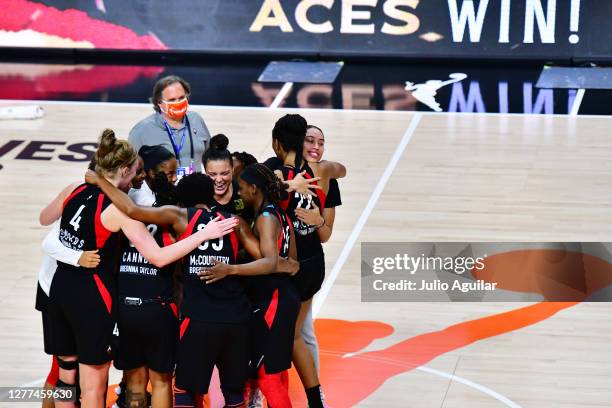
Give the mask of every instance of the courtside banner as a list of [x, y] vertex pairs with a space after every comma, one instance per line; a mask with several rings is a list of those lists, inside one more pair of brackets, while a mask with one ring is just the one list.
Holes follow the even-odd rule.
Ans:
[[557, 302], [608, 302], [612, 300], [612, 243], [503, 243], [487, 242], [469, 243], [465, 242], [423, 243], [377, 243], [361, 243], [361, 276], [362, 302], [450, 301], [479, 302], [483, 301], [518, 302], [550, 301]]
[[563, 0], [196, 0], [94, 0], [86, 1], [64, 0], [3, 0], [0, 16], [0, 46], [21, 47], [49, 47], [75, 49], [171, 50], [210, 53], [243, 53], [247, 54], [298, 53], [303, 55], [429, 57], [550, 59], [610, 59], [612, 52], [612, 6], [609, 1]]

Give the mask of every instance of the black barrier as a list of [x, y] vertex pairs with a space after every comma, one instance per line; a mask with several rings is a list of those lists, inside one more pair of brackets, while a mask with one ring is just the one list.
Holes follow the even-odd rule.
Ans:
[[[346, 64], [333, 84], [294, 84], [282, 106], [289, 108], [317, 108], [421, 111], [430, 112], [432, 108], [419, 100], [414, 91], [406, 91], [406, 81], [418, 85], [434, 81], [447, 82], [453, 72], [467, 75], [463, 80], [442, 86], [436, 90], [435, 100], [443, 111], [450, 112], [564, 114], [569, 113], [576, 97], [576, 89], [543, 89], [535, 87], [541, 68], [476, 67], [472, 64], [436, 67], [413, 64]], [[283, 83], [261, 83], [256, 81], [267, 64], [250, 62], [238, 64], [210, 64], [206, 66], [129, 66], [22, 64], [0, 64], [0, 99], [59, 100], [146, 103], [156, 81], [162, 76], [176, 74], [188, 80], [192, 87], [191, 103], [198, 105], [248, 106], [265, 107], [270, 106], [282, 87]], [[580, 110], [581, 114], [612, 114], [612, 106], [607, 102], [612, 92], [603, 90], [600, 95], [590, 89], [585, 96]]]
[[[269, 54], [384, 57], [566, 60], [612, 60], [610, 22], [612, 18], [612, 7], [608, 1], [552, 0], [262, 0], [255, 1], [233, 0], [110, 0], [88, 1], [58, 0], [4, 0], [0, 28], [13, 35], [0, 36], [0, 45], [28, 47], [46, 46], [65, 48], [130, 49], [214, 53]], [[29, 35], [17, 35], [25, 26]]]

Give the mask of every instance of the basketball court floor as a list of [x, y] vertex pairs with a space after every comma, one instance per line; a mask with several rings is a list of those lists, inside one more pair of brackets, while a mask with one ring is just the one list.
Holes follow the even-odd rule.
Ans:
[[[212, 134], [224, 133], [230, 137], [230, 150], [246, 150], [261, 160], [271, 156], [271, 130], [275, 121], [286, 112], [297, 112], [326, 132], [326, 158], [344, 163], [349, 173], [340, 183], [343, 205], [337, 209], [333, 238], [325, 245], [327, 274], [323, 288], [315, 299], [316, 327], [321, 349], [321, 381], [330, 407], [542, 408], [609, 407], [612, 400], [612, 306], [608, 303], [415, 303], [370, 303], [361, 301], [360, 247], [363, 242], [496, 241], [532, 241], [557, 242], [612, 241], [611, 137], [612, 118], [604, 116], [433, 113], [329, 109], [289, 109], [193, 106], [204, 118]], [[86, 165], [84, 151], [90, 151], [102, 129], [109, 126], [126, 139], [131, 125], [151, 112], [150, 105], [126, 103], [41, 102], [46, 117], [35, 120], [0, 120], [0, 214], [0, 257], [4, 271], [0, 277], [0, 386], [39, 385], [48, 371], [51, 358], [43, 353], [40, 314], [33, 309], [37, 275], [41, 257], [40, 243], [47, 230], [38, 225], [38, 212], [67, 184], [82, 179]], [[306, 406], [295, 374], [292, 378], [294, 407]], [[3, 100], [1, 106], [29, 103]]]

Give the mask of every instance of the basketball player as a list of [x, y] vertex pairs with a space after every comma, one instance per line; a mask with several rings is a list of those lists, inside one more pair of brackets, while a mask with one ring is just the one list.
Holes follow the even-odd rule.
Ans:
[[[187, 257], [183, 273], [183, 295], [181, 332], [184, 333], [187, 327], [193, 325], [195, 332], [184, 341], [181, 336], [177, 360], [176, 381], [178, 390], [175, 394], [175, 405], [191, 406], [207, 392], [214, 365], [219, 367], [222, 391], [226, 399], [226, 403], [243, 401], [242, 391], [246, 377], [241, 382], [237, 379], [246, 376], [247, 360], [241, 353], [243, 346], [246, 354], [246, 338], [243, 332], [247, 327], [242, 308], [246, 298], [241, 281], [237, 278], [211, 285], [200, 284], [197, 274], [201, 268], [213, 266], [216, 259], [235, 264], [234, 250], [238, 250], [238, 243], [245, 245], [250, 255], [256, 259], [262, 258], [258, 239], [253, 240], [257, 249], [252, 249], [253, 243], [246, 242], [244, 231], [249, 228], [241, 221], [237, 234], [217, 243], [204, 243]], [[167, 205], [160, 208], [148, 208], [135, 205], [126, 195], [103, 179], [96, 179], [89, 171], [87, 181], [97, 182], [118, 208], [131, 216], [144, 222], [170, 226], [180, 238], [205, 225], [205, 218], [219, 214], [229, 217], [228, 213], [209, 210], [214, 202], [214, 184], [210, 178], [201, 174], [194, 174], [184, 177], [169, 195], [176, 198], [183, 208]], [[279, 258], [276, 271], [297, 272], [297, 263]], [[219, 336], [231, 343], [226, 347], [235, 349], [237, 356], [227, 354]], [[202, 351], [193, 344], [212, 341], [213, 347]], [[155, 200], [169, 202], [158, 194]]]
[[214, 181], [214, 208], [221, 211], [225, 211], [232, 214], [239, 215], [247, 221], [252, 220], [253, 216], [245, 211], [245, 205], [243, 200], [239, 195], [237, 182], [233, 180], [233, 161], [231, 153], [227, 149], [229, 142], [228, 138], [222, 134], [217, 134], [211, 138], [210, 147], [203, 156], [202, 160], [206, 174]]
[[[296, 208], [296, 214], [299, 220], [310, 225], [323, 225], [316, 230], [320, 240], [323, 244], [329, 240], [333, 231], [333, 227], [335, 219], [335, 207], [341, 205], [341, 196], [336, 178], [330, 178], [328, 188], [323, 187], [323, 191], [327, 191], [327, 196], [325, 202], [325, 207], [322, 214], [315, 204], [311, 210], [300, 208]], [[323, 157], [325, 150], [325, 140], [323, 132], [319, 127], [312, 125], [308, 125], [304, 143], [303, 157], [307, 162], [313, 171], [315, 176], [320, 176]], [[305, 318], [302, 330], [302, 337], [312, 352], [317, 370], [319, 372], [319, 360], [318, 345], [314, 330], [312, 314], [311, 308]], [[331, 177], [344, 177], [346, 173], [345, 167], [339, 164], [336, 164], [335, 174]]]
[[241, 174], [239, 183], [241, 196], [256, 215], [254, 222], [254, 231], [259, 240], [263, 258], [247, 264], [233, 265], [218, 263], [212, 268], [200, 273], [201, 278], [209, 284], [229, 276], [252, 276], [249, 281], [252, 310], [250, 338], [251, 346], [250, 366], [252, 378], [257, 378], [257, 384], [265, 396], [269, 405], [275, 408], [291, 408], [288, 390], [288, 376], [287, 371], [291, 366], [295, 324], [300, 306], [299, 296], [288, 274], [276, 272], [277, 258], [296, 257], [296, 252], [290, 220], [278, 206], [282, 193], [286, 187], [264, 164], [253, 164], [246, 167]]
[[[57, 261], [73, 265], [76, 267], [81, 266], [85, 268], [94, 268], [98, 266], [100, 258], [97, 250], [91, 251], [76, 251], [62, 245], [59, 239], [59, 222], [55, 222], [42, 243], [43, 255], [43, 260], [39, 271], [35, 307], [41, 313], [43, 324], [43, 339], [47, 340], [44, 344], [44, 349], [48, 351], [49, 329], [49, 319], [47, 310], [49, 291], [57, 265]], [[44, 389], [55, 389], [59, 375], [59, 367], [57, 362], [57, 358], [53, 356], [50, 370], [44, 384]], [[54, 408], [54, 400], [49, 398], [43, 400], [42, 408]]]
[[[301, 331], [305, 317], [311, 308], [312, 298], [320, 288], [324, 279], [325, 271], [324, 255], [320, 239], [316, 231], [324, 225], [310, 225], [300, 220], [295, 212], [297, 208], [311, 209], [315, 206], [320, 209], [325, 207], [326, 192], [318, 189], [315, 195], [305, 195], [298, 192], [290, 194], [288, 198], [281, 203], [281, 207], [285, 209], [292, 221], [295, 233], [298, 258], [300, 262], [300, 271], [292, 278], [300, 295], [301, 306], [296, 325], [293, 360], [302, 382], [311, 408], [320, 408], [324, 406], [323, 399], [316, 368], [312, 354], [301, 337]], [[298, 114], [288, 114], [277, 121], [272, 132], [272, 145], [277, 157], [283, 161], [282, 174], [284, 180], [291, 180], [298, 174], [303, 172], [305, 178], [310, 179], [315, 178], [312, 169], [303, 161], [303, 149], [307, 126], [306, 120]], [[321, 178], [316, 184], [328, 185], [328, 180], [336, 175], [339, 171], [336, 163], [328, 162], [321, 167]]]
[[[83, 407], [103, 406], [110, 358], [109, 349], [115, 325], [113, 302], [115, 282], [113, 277], [118, 233], [121, 229], [139, 251], [156, 266], [161, 267], [183, 256], [204, 240], [222, 235], [234, 226], [234, 222], [215, 222], [189, 239], [163, 248], [159, 247], [143, 224], [130, 219], [114, 207], [98, 187], [84, 184], [73, 190], [70, 186], [61, 192], [41, 216], [41, 221], [53, 221], [61, 216], [60, 237], [64, 245], [73, 249], [99, 250], [100, 264], [93, 274], [80, 267], [59, 263], [50, 291], [49, 314], [52, 320], [50, 338], [50, 352], [58, 357], [60, 372], [58, 386], [74, 386], [76, 379], [76, 369], [78, 363]], [[117, 140], [113, 131], [108, 129], [103, 132], [95, 155], [96, 167], [110, 182], [121, 188], [127, 188], [138, 167], [137, 155], [127, 141]]]
[[178, 163], [175, 156], [163, 146], [159, 145], [149, 146], [145, 145], [140, 148], [138, 152], [140, 158], [143, 162], [144, 180], [139, 189], [135, 187], [129, 190], [128, 194], [134, 202], [144, 206], [152, 206], [155, 202], [155, 195], [152, 189], [155, 182], [156, 176], [158, 176], [173, 183], [177, 181], [177, 171]]
[[254, 164], [258, 162], [256, 158], [252, 155], [244, 151], [240, 152], [237, 151], [232, 153], [233, 169], [233, 179], [238, 180], [241, 172], [246, 167], [251, 164]]

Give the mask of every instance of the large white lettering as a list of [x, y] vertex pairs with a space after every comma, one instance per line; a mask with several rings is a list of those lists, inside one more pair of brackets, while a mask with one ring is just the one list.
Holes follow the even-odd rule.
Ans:
[[453, 40], [455, 42], [462, 42], [466, 26], [467, 25], [469, 30], [470, 40], [472, 42], [479, 42], [480, 40], [482, 30], [489, 0], [481, 0], [478, 6], [478, 12], [475, 11], [474, 2], [473, 0], [466, 0], [462, 2], [460, 11], [458, 11], [457, 4], [457, 0], [448, 0], [449, 11], [452, 30]]
[[537, 23], [542, 43], [555, 43], [555, 28], [556, 6], [556, 0], [548, 0], [548, 4], [546, 16], [544, 16], [544, 11], [540, 0], [527, 0], [526, 3], [525, 12], [524, 43], [534, 43], [534, 20], [537, 20]]

